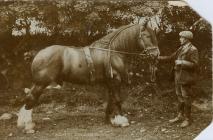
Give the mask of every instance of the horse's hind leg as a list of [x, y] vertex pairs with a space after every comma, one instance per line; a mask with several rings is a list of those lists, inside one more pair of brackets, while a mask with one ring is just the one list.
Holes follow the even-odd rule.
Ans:
[[47, 86], [46, 85], [42, 85], [34, 84], [30, 90], [27, 94], [25, 98], [25, 105], [26, 103], [25, 107], [26, 109], [30, 109], [37, 105], [39, 98], [42, 93], [43, 89]]

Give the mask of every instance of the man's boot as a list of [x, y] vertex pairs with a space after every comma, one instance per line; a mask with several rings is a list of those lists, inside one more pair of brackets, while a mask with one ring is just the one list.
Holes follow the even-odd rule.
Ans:
[[178, 104], [178, 116], [173, 119], [169, 120], [170, 123], [173, 123], [180, 122], [183, 118], [184, 104], [185, 103], [181, 102]]
[[191, 105], [186, 105], [184, 110], [184, 114], [185, 116], [184, 120], [181, 124], [180, 127], [183, 128], [184, 128], [190, 125], [191, 123]]
[[183, 118], [183, 117], [182, 113], [178, 113], [178, 116], [173, 119], [169, 120], [169, 123], [175, 123], [180, 122]]
[[181, 128], [184, 128], [190, 125], [191, 123], [191, 121], [187, 118], [185, 119], [184, 120], [180, 125]]

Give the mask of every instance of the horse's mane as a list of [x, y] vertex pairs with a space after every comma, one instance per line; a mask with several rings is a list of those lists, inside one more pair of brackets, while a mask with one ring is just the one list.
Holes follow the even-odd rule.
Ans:
[[[91, 46], [96, 45], [100, 44], [99, 45], [99, 47], [103, 48], [107, 48], [109, 44], [116, 40], [116, 38], [123, 34], [127, 33], [125, 32], [129, 32], [129, 31], [128, 29], [139, 25], [140, 24], [135, 24], [133, 25], [126, 25], [122, 26], [114, 31], [110, 33], [98, 40], [92, 43]], [[133, 32], [134, 32], [134, 30], [130, 31]]]

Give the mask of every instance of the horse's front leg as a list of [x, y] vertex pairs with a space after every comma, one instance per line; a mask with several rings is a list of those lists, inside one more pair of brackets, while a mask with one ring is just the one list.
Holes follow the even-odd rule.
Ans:
[[36, 106], [38, 102], [40, 96], [45, 86], [39, 85], [34, 84], [31, 89], [25, 89], [26, 94], [27, 94], [24, 100], [25, 104], [20, 110], [18, 114], [18, 118], [17, 123], [18, 128], [24, 128], [24, 132], [29, 133], [34, 133], [35, 131], [34, 132], [35, 123], [33, 123], [32, 116], [32, 110], [33, 112], [32, 108]]
[[122, 102], [120, 94], [121, 90], [121, 78], [119, 74], [113, 74], [113, 78], [109, 79], [108, 81], [109, 95], [108, 100], [108, 104], [106, 110], [106, 122], [110, 123], [114, 126], [120, 126], [122, 127], [127, 126], [129, 125], [128, 120], [125, 116], [123, 116], [121, 104], [122, 104]]

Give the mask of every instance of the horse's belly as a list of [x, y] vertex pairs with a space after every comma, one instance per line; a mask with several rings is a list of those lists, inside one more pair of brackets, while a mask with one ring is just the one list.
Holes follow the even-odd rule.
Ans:
[[88, 74], [89, 76], [89, 72], [85, 69], [81, 67], [82, 68], [72, 67], [71, 67], [67, 70], [66, 71], [64, 76], [64, 80], [69, 82], [76, 83], [87, 83], [89, 79]]
[[64, 80], [68, 82], [77, 83], [90, 83], [92, 78], [96, 79], [95, 80], [95, 82], [103, 82], [104, 80], [104, 75], [102, 71], [100, 70], [95, 70], [95, 72], [91, 74], [89, 69], [88, 69], [87, 65], [84, 65], [80, 68], [72, 68], [72, 67], [70, 68], [68, 73], [66, 75], [65, 73], [65, 78]]
[[69, 48], [64, 52], [63, 59], [63, 79], [68, 82], [77, 83], [88, 83], [89, 81], [89, 71], [86, 60], [85, 56], [82, 50], [80, 49], [75, 49]]

